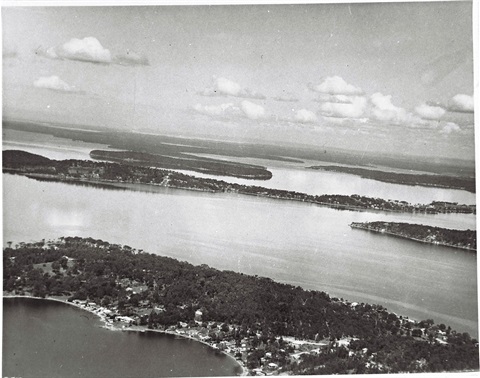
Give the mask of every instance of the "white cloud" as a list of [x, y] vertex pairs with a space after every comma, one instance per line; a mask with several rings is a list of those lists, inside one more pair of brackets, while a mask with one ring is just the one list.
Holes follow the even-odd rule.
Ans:
[[298, 110], [295, 116], [295, 120], [298, 122], [303, 123], [313, 123], [317, 121], [317, 117], [314, 112], [310, 111], [306, 109], [300, 109], [302, 110]]
[[367, 119], [369, 118], [352, 118], [332, 117], [325, 117], [324, 115], [323, 119], [329, 123], [334, 124], [346, 125], [350, 125], [367, 124], [369, 120]]
[[87, 38], [80, 39], [74, 38], [60, 46], [48, 49], [47, 53], [49, 57], [54, 58], [100, 63], [112, 63], [112, 57], [110, 51], [104, 48], [96, 38], [92, 37], [85, 37]]
[[94, 37], [85, 37], [87, 38], [80, 39], [74, 38], [63, 44], [55, 47], [51, 47], [47, 49], [40, 48], [35, 52], [51, 59], [59, 59], [70, 60], [94, 63], [109, 64], [132, 65], [148, 65], [148, 59], [128, 49], [125, 54], [120, 54], [113, 57], [110, 51], [102, 46], [98, 39]]
[[242, 88], [241, 85], [233, 81], [223, 77], [220, 77], [215, 80], [213, 87], [207, 88], [198, 93], [204, 96], [230, 96], [243, 98], [260, 99], [265, 99], [265, 96], [261, 94], [251, 90], [247, 88]]
[[421, 118], [429, 120], [437, 120], [441, 118], [445, 113], [446, 111], [442, 107], [436, 106], [431, 106], [424, 103], [422, 103], [422, 104], [416, 107], [415, 106], [415, 111]]
[[43, 88], [63, 92], [79, 92], [72, 86], [71, 86], [57, 76], [53, 75], [48, 77], [41, 77], [35, 81], [34, 81], [33, 85], [38, 88]]
[[474, 100], [473, 96], [471, 96], [463, 94], [457, 94], [450, 100], [449, 109], [450, 111], [459, 112], [469, 112], [473, 113], [474, 111]]
[[342, 95], [338, 95], [320, 94], [317, 99], [314, 99], [314, 101], [321, 102], [342, 103], [352, 103], [352, 99], [357, 96]]
[[344, 79], [338, 76], [333, 76], [331, 77], [327, 77], [321, 84], [317, 85], [309, 85], [310, 89], [317, 92], [322, 93], [333, 95], [351, 95], [349, 96], [362, 95], [364, 90], [347, 83]]
[[457, 132], [461, 131], [461, 128], [456, 124], [452, 122], [449, 122], [444, 125], [444, 126], [440, 131], [440, 133], [445, 134], [449, 134], [453, 132]]
[[239, 109], [233, 105], [235, 104], [231, 103], [223, 103], [225, 104], [215, 105], [208, 105], [204, 106], [200, 104], [196, 104], [193, 108], [199, 113], [211, 116], [217, 117], [226, 116], [231, 114], [238, 110]]
[[328, 117], [353, 118], [357, 118], [361, 117], [364, 113], [367, 105], [367, 101], [365, 97], [359, 96], [354, 96], [349, 98], [349, 102], [325, 102], [320, 105], [320, 109], [323, 116]]
[[248, 118], [255, 120], [265, 118], [265, 109], [261, 106], [246, 100], [245, 100], [241, 102], [241, 109]]
[[416, 122], [420, 120], [416, 117], [409, 113], [405, 109], [396, 106], [392, 104], [391, 99], [391, 95], [383, 95], [380, 93], [375, 93], [369, 98], [373, 106], [372, 111], [373, 118], [379, 121], [399, 123], [406, 122]]

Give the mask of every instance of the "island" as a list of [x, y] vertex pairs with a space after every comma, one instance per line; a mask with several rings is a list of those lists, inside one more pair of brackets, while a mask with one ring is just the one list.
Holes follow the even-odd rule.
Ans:
[[341, 166], [311, 166], [307, 169], [312, 169], [337, 172], [342, 173], [357, 175], [363, 178], [375, 180], [384, 182], [404, 185], [421, 186], [464, 190], [475, 193], [476, 188], [475, 177], [466, 177], [450, 175], [432, 174], [415, 174], [388, 172], [383, 170]]
[[391, 235], [412, 240], [419, 242], [458, 248], [476, 252], [476, 230], [457, 230], [423, 225], [397, 222], [389, 222], [378, 221], [374, 222], [352, 222], [349, 227], [360, 229]]
[[168, 169], [190, 170], [205, 174], [236, 177], [245, 179], [268, 180], [272, 178], [272, 173], [262, 166], [225, 161], [192, 155], [183, 155], [173, 156], [131, 151], [117, 151], [95, 150], [90, 152], [90, 157], [97, 160], [117, 162], [124, 164], [133, 164], [137, 166], [154, 167]]
[[108, 188], [139, 189], [150, 190], [161, 187], [203, 191], [215, 193], [235, 193], [277, 199], [298, 201], [343, 210], [370, 211], [385, 211], [434, 214], [443, 213], [455, 213], [476, 214], [476, 205], [472, 205], [435, 201], [429, 204], [411, 204], [405, 201], [376, 198], [357, 195], [337, 195], [333, 194], [313, 195], [292, 191], [273, 189], [258, 186], [230, 183], [220, 180], [201, 178], [173, 171], [131, 164], [75, 160], [53, 160], [39, 155], [17, 150], [3, 151], [3, 172], [22, 175], [39, 180], [59, 181], [67, 183], [97, 186]]
[[444, 324], [435, 324], [432, 319], [418, 321], [388, 311], [380, 305], [353, 302], [331, 297], [327, 293], [276, 282], [271, 279], [228, 271], [221, 271], [205, 265], [198, 266], [132, 248], [91, 238], [63, 237], [57, 240], [47, 240], [31, 243], [8, 244], [3, 253], [3, 280], [4, 296], [24, 296], [60, 300], [93, 312], [102, 318], [106, 328], [113, 330], [165, 332], [194, 339], [206, 343], [220, 353], [226, 353], [234, 358], [252, 375], [293, 374], [323, 374], [474, 371], [479, 369], [479, 355], [478, 342], [466, 333], [459, 333]]

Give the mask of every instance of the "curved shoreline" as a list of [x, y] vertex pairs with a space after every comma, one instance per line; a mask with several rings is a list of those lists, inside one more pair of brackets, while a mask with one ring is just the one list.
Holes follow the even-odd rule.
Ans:
[[[366, 212], [382, 212], [405, 213], [414, 214], [418, 213], [423, 214], [468, 214], [475, 215], [477, 210], [465, 211], [455, 211], [451, 210], [428, 212], [426, 203], [420, 206], [409, 204], [409, 208], [401, 207], [393, 208], [389, 206], [394, 203], [390, 200], [386, 201], [389, 205], [379, 205], [379, 207], [373, 206], [370, 202], [358, 204], [327, 202], [323, 201], [315, 197], [327, 196], [325, 194], [318, 196], [302, 193], [258, 187], [244, 186], [247, 188], [262, 189], [264, 191], [249, 191], [241, 187], [237, 187], [237, 184], [228, 184], [225, 187], [221, 186], [215, 189], [202, 187], [202, 188], [191, 185], [179, 186], [168, 182], [168, 178], [160, 183], [126, 182], [101, 178], [96, 179], [88, 178], [58, 177], [58, 175], [30, 172], [29, 173], [15, 169], [3, 167], [3, 173], [8, 174], [20, 175], [35, 180], [57, 182], [69, 184], [79, 184], [102, 187], [111, 189], [134, 190], [138, 190], [148, 192], [155, 192], [160, 188], [166, 188], [211, 193], [233, 193], [243, 195], [247, 195], [276, 200], [281, 200], [302, 202], [338, 210], [342, 210]], [[331, 195], [334, 196], [347, 197], [351, 198], [356, 195]], [[474, 205], [458, 205], [468, 207]], [[177, 171], [168, 171], [173, 174]], [[367, 199], [374, 200], [372, 197]], [[276, 193], [279, 191], [283, 193]], [[196, 179], [197, 177], [191, 176]]]
[[385, 234], [404, 239], [423, 243], [435, 246], [441, 246], [464, 250], [467, 251], [476, 253], [477, 249], [441, 242], [433, 242], [404, 235], [390, 231], [382, 231], [370, 228], [363, 226], [352, 224], [348, 225], [352, 228], [359, 229], [376, 233]]
[[52, 297], [41, 298], [30, 295], [11, 294], [3, 292], [2, 298], [26, 298], [38, 300], [45, 300], [63, 303], [80, 309], [97, 316], [104, 323], [102, 328], [112, 331], [148, 332], [152, 332], [169, 335], [176, 336], [198, 342], [207, 346], [217, 352], [220, 352], [233, 360], [242, 370], [239, 376], [247, 376], [248, 372], [244, 364], [239, 362], [235, 357], [228, 353], [216, 349], [211, 345], [206, 342], [187, 335], [165, 330], [151, 329], [145, 328], [142, 326], [134, 326], [135, 328], [130, 327], [120, 328], [110, 324], [107, 322], [105, 317], [95, 311], [75, 303], [67, 301], [67, 299]]

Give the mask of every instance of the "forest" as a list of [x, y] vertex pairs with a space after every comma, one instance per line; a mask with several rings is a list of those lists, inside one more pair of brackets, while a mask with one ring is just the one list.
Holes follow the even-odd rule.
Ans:
[[418, 212], [434, 214], [441, 213], [460, 213], [475, 214], [477, 206], [443, 202], [433, 202], [429, 204], [419, 204], [413, 205], [404, 201], [392, 200], [356, 195], [337, 195], [333, 194], [313, 195], [292, 191], [273, 189], [257, 186], [236, 184], [214, 179], [202, 178], [162, 169], [134, 165], [133, 162], [121, 164], [117, 163], [74, 160], [53, 160], [23, 151], [15, 150], [3, 151], [3, 172], [25, 174], [30, 177], [40, 179], [61, 180], [67, 182], [81, 181], [97, 185], [101, 183], [134, 183], [213, 192], [232, 192], [242, 194], [260, 196], [277, 199], [300, 201], [330, 207], [341, 210], [366, 210], [375, 211]]
[[[417, 322], [390, 312], [380, 305], [348, 302], [320, 291], [306, 290], [298, 286], [279, 283], [267, 278], [214, 269], [206, 265], [194, 266], [188, 263], [92, 238], [66, 237], [55, 241], [42, 241], [35, 243], [23, 243], [5, 248], [3, 255], [3, 285], [5, 293], [30, 294], [37, 297], [68, 296], [70, 300], [87, 300], [112, 309], [119, 315], [132, 316], [139, 325], [154, 329], [165, 329], [183, 322], [194, 325], [195, 311], [202, 310], [202, 322], [215, 322], [222, 325], [212, 336], [220, 340], [248, 340], [247, 367], [254, 369], [267, 351], [278, 350], [276, 362], [286, 371], [297, 374], [320, 374], [343, 373], [466, 371], [478, 369], [478, 342], [466, 333], [458, 333], [443, 324], [436, 325], [432, 319]], [[297, 359], [292, 359], [293, 348], [279, 348], [289, 336], [300, 340], [327, 341], [327, 348], [318, 353], [304, 353]], [[338, 340], [350, 338], [350, 345], [339, 345]], [[140, 288], [134, 294], [132, 287]]]
[[363, 178], [404, 185], [413, 185], [465, 190], [474, 193], [476, 189], [475, 182], [475, 177], [462, 177], [451, 175], [423, 174], [413, 174], [389, 172], [381, 170], [368, 169], [364, 168], [337, 166], [311, 166], [310, 169], [317, 169], [344, 173], [358, 175]]
[[413, 157], [403, 154], [387, 154], [373, 153], [364, 150], [358, 151], [349, 151], [331, 148], [326, 149], [298, 144], [286, 145], [253, 143], [234, 143], [226, 141], [158, 135], [151, 133], [120, 132], [105, 128], [82, 126], [83, 130], [76, 126], [72, 129], [71, 125], [38, 123], [4, 119], [3, 124], [4, 129], [16, 130], [51, 135], [55, 137], [106, 145], [115, 149], [156, 154], [167, 156], [180, 156], [187, 157], [192, 154], [204, 154], [233, 157], [244, 157], [301, 163], [307, 160], [321, 161], [336, 164], [345, 164], [364, 167], [370, 167], [379, 166], [463, 177], [470, 177], [475, 175], [475, 163], [456, 159], [445, 159], [438, 157], [434, 160], [423, 157]]
[[376, 222], [352, 223], [350, 226], [354, 228], [358, 228], [376, 232], [384, 233], [396, 236], [424, 242], [449, 246], [476, 251], [476, 230], [461, 230], [449, 229], [438, 227], [415, 224], [396, 222], [388, 222], [378, 221]]
[[260, 166], [224, 161], [191, 155], [169, 156], [142, 152], [94, 150], [90, 152], [90, 157], [98, 160], [118, 162], [124, 164], [132, 164], [133, 161], [135, 165], [149, 167], [153, 166], [165, 169], [170, 169], [191, 170], [206, 174], [237, 177], [246, 179], [267, 180], [272, 177], [272, 173], [265, 168]]

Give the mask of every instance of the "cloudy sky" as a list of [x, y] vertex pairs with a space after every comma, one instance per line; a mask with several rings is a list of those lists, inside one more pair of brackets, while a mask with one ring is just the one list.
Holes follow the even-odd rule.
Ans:
[[269, 143], [302, 143], [325, 148], [330, 147], [469, 159], [473, 159], [473, 55], [471, 2], [417, 3], [199, 6], [63, 7], [2, 7], [3, 57], [3, 118], [97, 126], [183, 136], [206, 136], [235, 141], [245, 140]]

